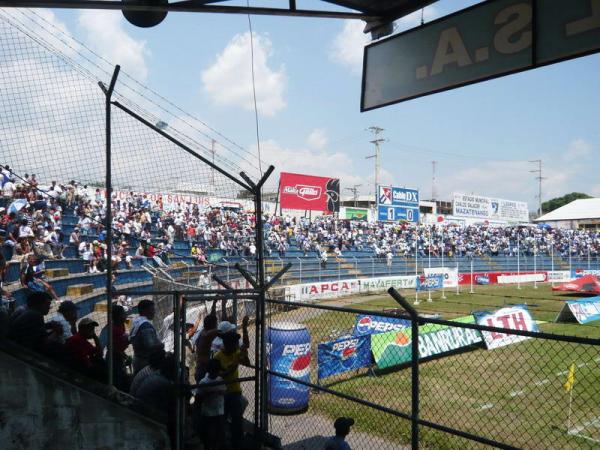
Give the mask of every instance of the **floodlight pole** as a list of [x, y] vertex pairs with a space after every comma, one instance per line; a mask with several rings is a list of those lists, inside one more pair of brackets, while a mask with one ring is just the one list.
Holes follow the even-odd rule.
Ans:
[[107, 327], [108, 331], [107, 342], [107, 365], [108, 375], [107, 382], [110, 387], [114, 384], [113, 370], [114, 366], [113, 351], [112, 314], [112, 290], [113, 286], [112, 279], [112, 207], [111, 203], [112, 199], [112, 178], [111, 155], [112, 151], [111, 146], [111, 99], [120, 70], [120, 66], [116, 65], [108, 88], [107, 89], [101, 81], [99, 84], [105, 95], [106, 147], [105, 159], [106, 167], [105, 182], [106, 214], [106, 246], [107, 268], [106, 276], [107, 312]]

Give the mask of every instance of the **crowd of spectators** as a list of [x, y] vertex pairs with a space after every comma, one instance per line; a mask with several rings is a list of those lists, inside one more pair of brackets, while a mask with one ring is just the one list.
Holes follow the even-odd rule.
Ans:
[[[595, 257], [600, 254], [600, 234], [594, 231], [556, 229], [533, 225], [511, 226], [492, 226], [484, 223], [468, 226], [440, 223], [434, 225], [340, 220], [332, 216], [324, 216], [311, 219], [265, 214], [263, 218], [265, 233], [265, 249], [268, 256], [285, 256], [291, 246], [326, 260], [328, 252], [340, 257], [347, 251], [354, 250], [372, 253], [383, 258], [391, 256], [424, 257], [429, 256], [514, 256], [519, 252], [523, 255], [549, 255]], [[48, 185], [40, 186], [35, 174], [19, 177], [6, 165], [2, 172], [4, 203], [12, 209], [0, 208], [0, 236], [4, 241], [4, 257], [26, 261], [28, 255], [33, 254], [40, 259], [61, 258], [64, 250], [65, 240], [61, 230], [64, 208], [72, 208], [78, 218], [78, 224], [68, 238], [69, 244], [77, 248], [78, 255], [85, 260], [90, 272], [104, 271], [109, 263], [107, 257], [105, 221], [106, 204], [103, 192], [73, 181], [63, 184], [53, 181]], [[114, 236], [111, 263], [115, 268], [122, 262], [130, 269], [134, 257], [160, 265], [168, 263], [176, 241], [189, 241], [191, 254], [202, 264], [207, 264], [209, 251], [220, 250], [220, 255], [254, 257], [257, 251], [254, 236], [256, 218], [253, 213], [229, 208], [212, 208], [186, 202], [166, 212], [160, 201], [152, 201], [147, 194], [130, 193], [123, 198], [115, 196], [112, 202]], [[84, 239], [83, 236], [93, 236], [95, 240]], [[129, 251], [133, 244], [136, 253]]]

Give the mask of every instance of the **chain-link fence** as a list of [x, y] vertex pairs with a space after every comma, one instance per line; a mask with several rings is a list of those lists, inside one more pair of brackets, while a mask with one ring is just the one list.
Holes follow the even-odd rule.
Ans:
[[[403, 308], [387, 314], [379, 309], [359, 309], [362, 305], [347, 306], [294, 303], [270, 300], [269, 331], [271, 337], [285, 323], [294, 322], [299, 336], [286, 341], [292, 359], [271, 340], [269, 405], [287, 409], [277, 402], [288, 397], [304, 403], [307, 413], [296, 417], [272, 415], [270, 419], [271, 432], [284, 437], [289, 448], [317, 448], [334, 432], [333, 421], [338, 416], [352, 416], [356, 422], [347, 439], [354, 448], [400, 448], [411, 445], [411, 438], [416, 439], [422, 448], [477, 448], [489, 445], [506, 448], [594, 448], [600, 444], [599, 409], [600, 341], [584, 326], [579, 325], [578, 336], [543, 332], [545, 325], [517, 307], [509, 311], [506, 316], [496, 317], [491, 310], [446, 320], [414, 311], [413, 306], [402, 299]], [[418, 434], [410, 427], [418, 423]], [[577, 332], [575, 326], [570, 326], [571, 335]]]

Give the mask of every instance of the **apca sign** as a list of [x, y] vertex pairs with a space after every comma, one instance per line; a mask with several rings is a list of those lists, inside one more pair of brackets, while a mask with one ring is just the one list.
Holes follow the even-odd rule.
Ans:
[[[503, 328], [509, 330], [516, 330], [538, 332], [539, 330], [537, 325], [530, 314], [526, 306], [520, 305], [518, 306], [503, 308], [495, 312], [477, 312], [473, 314], [478, 324], [492, 327]], [[507, 333], [501, 333], [481, 331], [487, 348], [489, 350], [513, 344], [530, 338], [529, 337]]]

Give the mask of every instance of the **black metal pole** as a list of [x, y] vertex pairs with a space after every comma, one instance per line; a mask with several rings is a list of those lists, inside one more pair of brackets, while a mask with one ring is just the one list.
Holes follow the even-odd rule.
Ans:
[[174, 450], [179, 450], [182, 448], [181, 433], [182, 428], [181, 423], [181, 416], [180, 411], [182, 406], [181, 391], [181, 320], [180, 297], [180, 293], [176, 292], [173, 296], [173, 309], [174, 313], [173, 322], [174, 350], [174, 355], [176, 363], [176, 384], [175, 429], [175, 435]]
[[419, 446], [419, 344], [418, 340], [419, 334], [419, 326], [418, 313], [406, 299], [397, 292], [394, 288], [390, 288], [388, 292], [408, 313], [411, 318], [411, 351], [412, 355], [411, 360], [411, 434], [411, 449], [418, 450]]
[[106, 153], [105, 157], [106, 161], [105, 186], [106, 204], [106, 241], [107, 275], [106, 289], [107, 299], [107, 330], [108, 328], [107, 356], [108, 384], [112, 386], [114, 382], [113, 371], [114, 366], [113, 351], [112, 312], [112, 229], [112, 204], [111, 206], [112, 195], [111, 134], [111, 99], [120, 69], [120, 65], [116, 65], [108, 88], [107, 90], [101, 82], [100, 85], [105, 95], [106, 145]]

